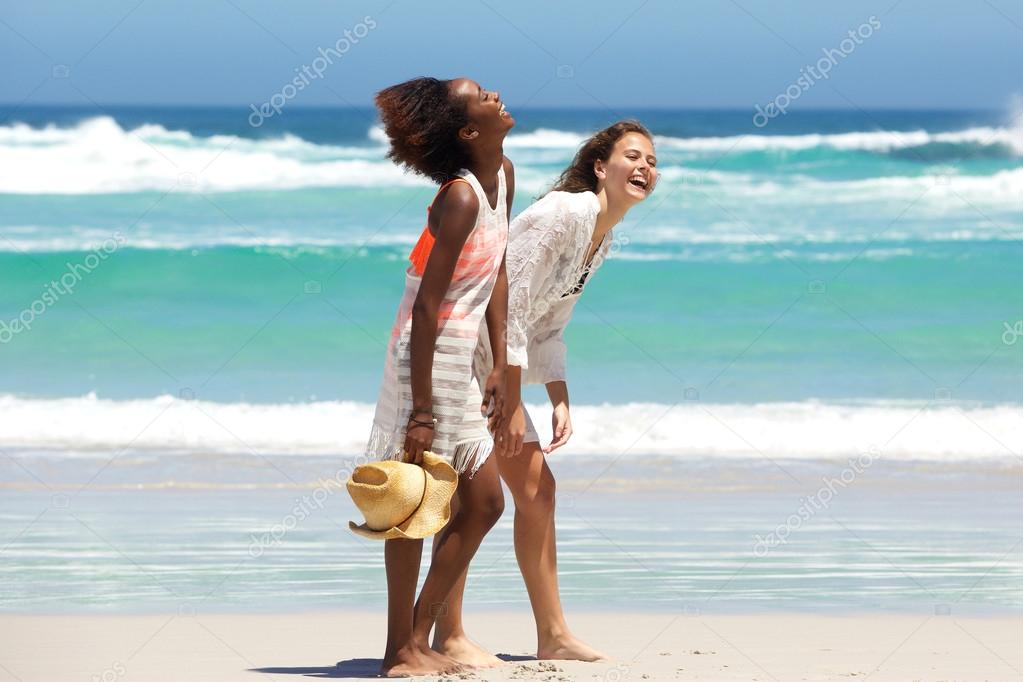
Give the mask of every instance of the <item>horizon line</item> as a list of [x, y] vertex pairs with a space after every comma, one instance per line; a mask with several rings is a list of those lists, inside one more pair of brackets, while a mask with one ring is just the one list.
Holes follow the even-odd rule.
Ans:
[[[41, 108], [94, 109], [101, 113], [104, 107], [135, 108], [195, 109], [248, 109], [251, 104], [159, 102], [103, 102], [90, 103], [54, 102], [28, 104], [23, 102], [0, 102], [0, 110], [12, 109], [11, 113], [24, 109]], [[867, 107], [839, 106], [818, 106], [793, 109], [788, 113], [835, 112], [856, 112], [860, 111], [883, 112], [940, 112], [947, 113], [958, 112], [969, 113], [1006, 111], [1006, 107], [981, 106], [977, 107], [910, 106], [902, 105], [876, 105]], [[696, 111], [719, 112], [747, 112], [755, 109], [748, 105], [647, 105], [622, 107], [642, 111]], [[373, 104], [359, 105], [302, 105], [297, 104], [289, 106], [289, 110], [314, 111], [366, 111], [375, 109]], [[516, 108], [522, 111], [609, 111], [615, 107], [561, 105], [550, 105], [532, 106], [528, 105]]]

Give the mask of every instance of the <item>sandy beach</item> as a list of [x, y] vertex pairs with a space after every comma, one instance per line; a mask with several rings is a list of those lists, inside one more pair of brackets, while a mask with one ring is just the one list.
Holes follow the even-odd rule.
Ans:
[[[738, 615], [583, 613], [572, 617], [577, 633], [615, 657], [605, 663], [543, 662], [532, 660], [532, 621], [526, 612], [468, 613], [469, 633], [508, 661], [503, 667], [446, 676], [450, 679], [511, 680], [828, 680], [851, 679], [892, 680], [1008, 680], [1023, 677], [1023, 653], [1017, 644], [1023, 621], [1020, 617], [965, 617], [930, 614], [831, 616], [800, 614]], [[187, 612], [160, 615], [71, 616], [5, 615], [0, 621], [2, 678], [25, 682], [82, 679], [107, 682], [137, 680], [292, 680], [305, 677], [345, 679], [375, 677], [383, 644], [383, 614], [363, 612], [270, 615], [206, 614]]]

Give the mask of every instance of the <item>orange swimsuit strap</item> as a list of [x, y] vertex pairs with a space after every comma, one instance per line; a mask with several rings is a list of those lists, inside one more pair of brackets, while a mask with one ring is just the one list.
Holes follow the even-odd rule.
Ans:
[[[420, 277], [424, 273], [427, 261], [434, 244], [435, 240], [429, 229], [429, 222], [428, 220], [419, 239], [410, 254], [409, 259], [416, 274]], [[456, 178], [445, 183], [439, 188], [434, 200], [427, 209], [428, 219], [430, 210], [437, 197], [447, 187], [451, 184], [458, 181], [467, 182], [464, 178]]]

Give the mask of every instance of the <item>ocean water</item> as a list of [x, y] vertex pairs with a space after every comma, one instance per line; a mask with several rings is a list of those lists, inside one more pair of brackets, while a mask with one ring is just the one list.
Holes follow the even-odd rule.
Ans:
[[[126, 555], [139, 558], [150, 530], [161, 543], [176, 543], [176, 528], [210, 518], [202, 546], [218, 542], [215, 528], [242, 538], [274, 525], [313, 475], [362, 451], [408, 252], [421, 229], [434, 188], [390, 164], [372, 110], [294, 110], [253, 130], [241, 109], [108, 108], [21, 108], [0, 120], [0, 424], [3, 572], [22, 581], [0, 608], [38, 608], [46, 596], [75, 593], [74, 563], [114, 577], [110, 590], [66, 602], [90, 608], [131, 599], [133, 582], [95, 555], [97, 539], [69, 514], [68, 499], [95, 501], [85, 521]], [[756, 129], [748, 111], [522, 111], [505, 147], [517, 173], [516, 213], [546, 189], [588, 132], [628, 115], [641, 119], [655, 133], [660, 180], [654, 193], [617, 227], [614, 255], [590, 282], [566, 336], [576, 435], [558, 457], [575, 488], [667, 458], [679, 480], [706, 466], [755, 476], [763, 462], [782, 461], [812, 494], [818, 471], [870, 452], [926, 489], [930, 480], [1018, 481], [1023, 443], [1023, 129], [1013, 112], [793, 112]], [[888, 547], [897, 565], [922, 560], [938, 594], [979, 576], [1009, 547], [1011, 533], [974, 509], [985, 502], [984, 485], [953, 486], [961, 518], [991, 532], [956, 549], [943, 546], [930, 555], [919, 548], [926, 521], [910, 498], [869, 511], [889, 498], [875, 488], [856, 513], [861, 535], [901, 519]], [[593, 530], [567, 522], [565, 536], [574, 567], [563, 580], [575, 603], [600, 603], [619, 578]], [[751, 557], [749, 537], [765, 526], [728, 516], [704, 557], [726, 573]], [[194, 586], [223, 576], [194, 550], [153, 564]], [[831, 575], [869, 605], [898, 587], [854, 567]], [[276, 509], [260, 509], [260, 491], [274, 486], [264, 479], [249, 493], [225, 492], [246, 483], [246, 466], [274, 461]], [[675, 501], [667, 494], [661, 512], [706, 520], [728, 505], [721, 498]], [[300, 566], [321, 549], [335, 524], [308, 537], [279, 571], [301, 585]], [[690, 554], [664, 554], [657, 578], [684, 586]], [[633, 484], [608, 492], [625, 518], [644, 518]], [[835, 567], [846, 566], [838, 521], [819, 536]], [[796, 493], [763, 501], [765, 518], [782, 520], [799, 505]], [[755, 586], [764, 603], [785, 603], [785, 581], [766, 579]], [[118, 525], [118, 509], [144, 509], [155, 503], [146, 526]], [[804, 593], [809, 602], [847, 603], [841, 587]], [[375, 563], [353, 578], [354, 593], [371, 596]], [[821, 570], [806, 555], [786, 568], [798, 580]], [[547, 425], [542, 389], [527, 393], [537, 425]], [[682, 543], [707, 540], [702, 527], [682, 525]], [[629, 535], [607, 516], [605, 527], [621, 547]], [[637, 540], [640, 555], [655, 553], [656, 539]], [[1023, 605], [1009, 579], [1004, 604]], [[1000, 503], [1008, 510], [1019, 499], [1011, 485]], [[336, 585], [326, 594], [338, 604], [349, 598]], [[62, 587], [46, 590], [48, 569]], [[983, 604], [1002, 603], [978, 587]]]
[[[550, 458], [559, 485], [557, 519], [560, 587], [568, 610], [676, 611], [690, 614], [786, 610], [810, 612], [1019, 613], [1023, 608], [1023, 556], [1019, 535], [1023, 522], [1023, 466], [1006, 462], [928, 463], [862, 459], [860, 467], [836, 460], [592, 456]], [[361, 519], [342, 486], [356, 460], [329, 456], [199, 453], [168, 455], [129, 451], [69, 459], [58, 452], [0, 459], [0, 527], [5, 535], [0, 556], [0, 612], [262, 612], [381, 608], [386, 604], [382, 544], [351, 534], [346, 522]], [[529, 609], [512, 548], [512, 513], [507, 513], [486, 538], [470, 569], [466, 604], [469, 609]]]

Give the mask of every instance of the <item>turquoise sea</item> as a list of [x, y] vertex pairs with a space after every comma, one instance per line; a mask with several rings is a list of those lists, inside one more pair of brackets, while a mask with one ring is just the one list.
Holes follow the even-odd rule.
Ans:
[[[694, 605], [720, 586], [724, 602], [804, 608], [951, 603], [974, 582], [964, 601], [987, 607], [1023, 607], [1023, 553], [1017, 537], [1023, 489], [1023, 124], [1009, 111], [794, 111], [758, 129], [746, 111], [512, 110], [518, 122], [505, 146], [517, 173], [516, 213], [546, 189], [588, 132], [626, 116], [640, 119], [655, 133], [660, 183], [617, 229], [615, 253], [589, 284], [566, 336], [576, 434], [554, 463], [573, 506], [561, 505], [565, 591], [573, 605], [602, 605], [643, 588]], [[210, 592], [210, 604], [230, 609], [382, 604], [379, 558], [347, 534], [344, 522], [354, 513], [345, 495], [332, 493], [279, 541], [252, 556], [252, 544], [289, 518], [297, 501], [352, 464], [364, 445], [408, 252], [420, 230], [434, 188], [390, 164], [372, 110], [295, 109], [252, 129], [243, 109], [23, 107], [0, 120], [0, 570], [0, 610], [157, 608]], [[473, 584], [478, 602], [518, 602], [524, 599], [510, 552], [510, 513], [483, 550], [493, 577]], [[841, 489], [838, 506], [802, 520], [792, 539], [757, 557], [756, 545], [866, 452], [874, 463]], [[539, 426], [548, 423], [541, 389], [527, 395]]]

